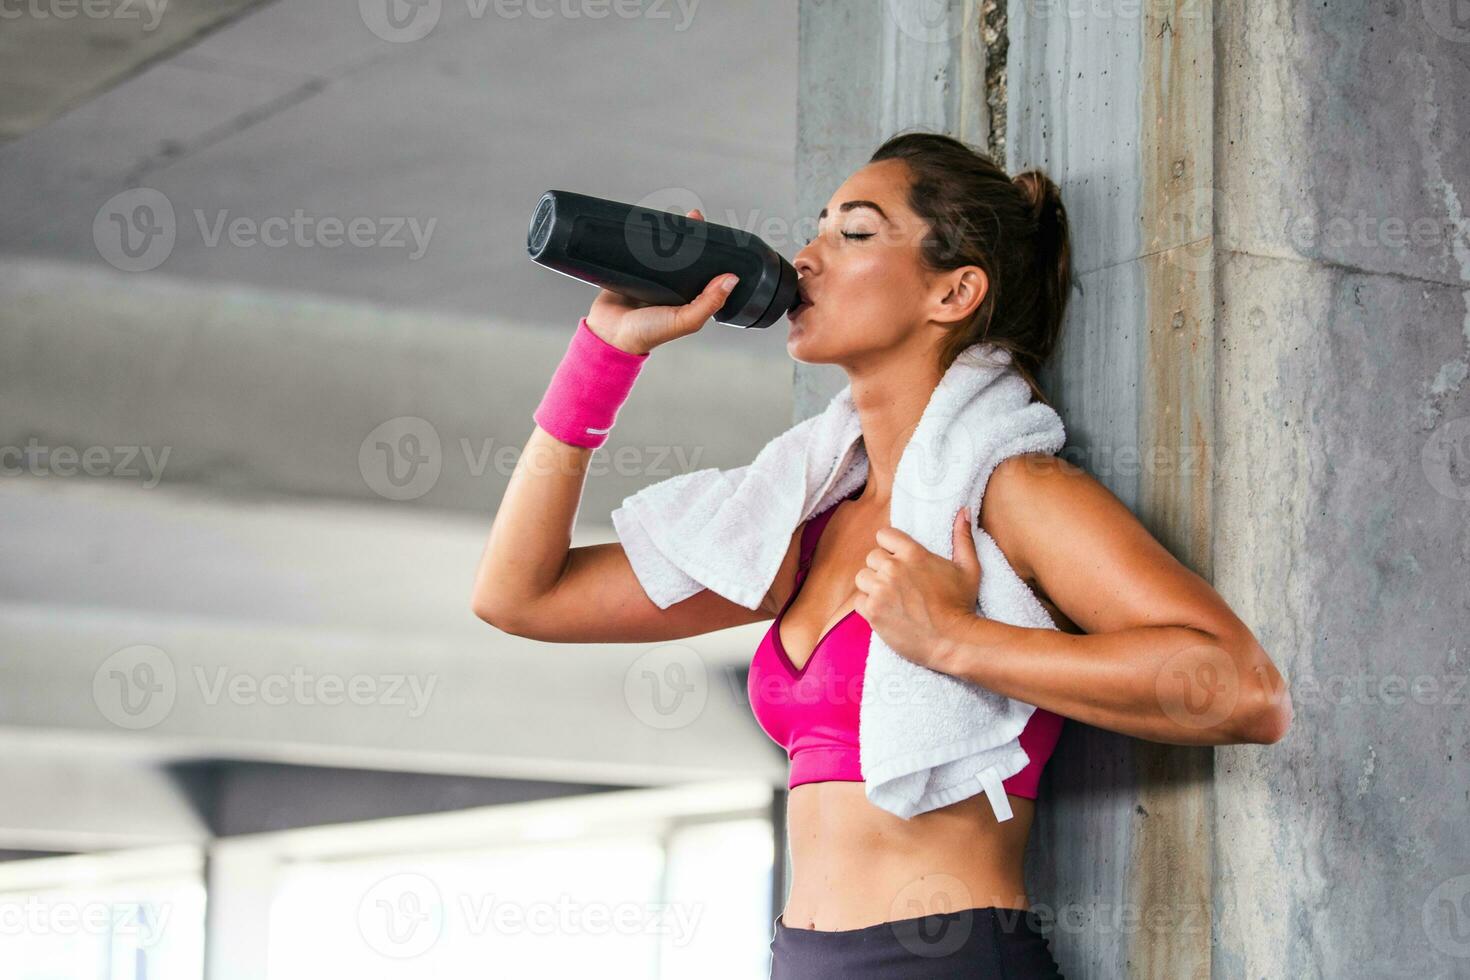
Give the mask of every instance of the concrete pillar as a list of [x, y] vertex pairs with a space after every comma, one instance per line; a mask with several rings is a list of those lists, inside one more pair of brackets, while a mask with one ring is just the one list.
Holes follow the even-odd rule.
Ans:
[[[1111, 488], [1177, 558], [1207, 579], [1211, 576], [1213, 517], [1210, 461], [1215, 451], [1213, 305], [1212, 5], [1200, 1], [1097, 4], [1034, 1], [1010, 3], [1008, 170], [1043, 166], [1061, 186], [1073, 230], [1075, 293], [1058, 354], [1041, 381], [1068, 425], [1067, 456]], [[1139, 741], [1070, 721], [1047, 772], [1030, 867], [1035, 896], [1057, 919], [1052, 943], [1068, 976], [1209, 977], [1211, 923], [1210, 750]]]
[[1214, 499], [1214, 582], [1253, 627], [1288, 676], [1297, 716], [1293, 730], [1280, 745], [1219, 749], [1215, 777], [1215, 978], [1470, 976], [1470, 639], [1470, 230], [1465, 221], [1470, 199], [1470, 10], [1449, 0], [1313, 6], [1265, 0], [1216, 6], [1217, 92], [1213, 130], [1216, 166], [1216, 427], [1220, 440]]

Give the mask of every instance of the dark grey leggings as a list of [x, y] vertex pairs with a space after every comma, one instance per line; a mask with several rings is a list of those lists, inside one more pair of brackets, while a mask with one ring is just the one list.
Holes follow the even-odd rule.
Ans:
[[787, 927], [778, 916], [773, 924], [771, 980], [978, 980], [1063, 980], [1047, 940], [1024, 909], [983, 907], [897, 920], [856, 929], [832, 931]]

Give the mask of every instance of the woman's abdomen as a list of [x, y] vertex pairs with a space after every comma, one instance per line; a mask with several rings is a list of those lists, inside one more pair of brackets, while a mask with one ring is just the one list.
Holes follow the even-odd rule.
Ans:
[[804, 783], [791, 790], [787, 808], [787, 825], [793, 881], [782, 920], [795, 928], [850, 929], [936, 912], [979, 907], [1025, 908], [1029, 905], [1023, 879], [1023, 855], [1034, 811], [1034, 801], [1012, 795], [1013, 818], [998, 824], [984, 794], [905, 820], [869, 803], [861, 781]]

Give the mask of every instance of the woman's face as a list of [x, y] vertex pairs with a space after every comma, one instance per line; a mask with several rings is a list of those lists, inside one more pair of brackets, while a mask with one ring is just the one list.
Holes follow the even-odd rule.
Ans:
[[953, 274], [936, 275], [921, 264], [920, 244], [929, 233], [928, 224], [907, 207], [908, 167], [900, 160], [887, 160], [862, 166], [836, 190], [821, 213], [815, 236], [799, 251], [793, 263], [798, 272], [800, 289], [811, 303], [790, 315], [787, 351], [797, 362], [859, 365], [867, 355], [892, 353], [896, 348], [930, 351], [943, 339], [944, 329], [931, 321], [948, 317], [945, 309], [934, 304], [948, 292]]

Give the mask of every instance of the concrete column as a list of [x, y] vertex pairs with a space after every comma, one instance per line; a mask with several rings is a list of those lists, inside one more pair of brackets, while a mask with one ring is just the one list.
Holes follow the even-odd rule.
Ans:
[[[1198, 1], [1095, 4], [1038, 1], [1010, 3], [1008, 170], [1042, 166], [1059, 182], [1072, 224], [1076, 283], [1060, 352], [1041, 380], [1069, 427], [1067, 455], [1111, 488], [1176, 557], [1207, 579], [1211, 576], [1213, 517], [1209, 460], [1215, 451], [1213, 309], [1213, 160], [1210, 126], [1213, 91], [1212, 4]], [[1212, 843], [1210, 839], [1211, 751], [1137, 740], [1070, 722], [1047, 773], [1030, 870], [1035, 898], [1057, 917], [1053, 943], [1065, 973], [1087, 976], [1207, 977], [1210, 969]]]
[[1216, 387], [1215, 580], [1287, 673], [1296, 711], [1295, 728], [1280, 745], [1224, 748], [1216, 756], [1214, 977], [1441, 977], [1470, 975], [1470, 664], [1470, 230], [1465, 222], [1470, 190], [1470, 22], [1465, 5], [1445, 0], [1314, 6], [1266, 0], [1216, 6], [1218, 85], [1214, 122], [1217, 249]]
[[[1040, 164], [1059, 181], [1076, 227], [1075, 260], [1079, 283], [1064, 350], [1044, 381], [1071, 429], [1070, 451], [1117, 492], [1182, 560], [1208, 576], [1211, 529], [1209, 456], [1212, 434], [1212, 200], [1193, 191], [1211, 185], [1212, 13], [1208, 3], [1153, 4], [1113, 11], [1020, 1], [998, 11], [995, 4], [804, 4], [801, 21], [798, 202], [803, 215], [816, 213], [837, 184], [892, 133], [909, 125], [944, 131], [977, 146], [994, 146], [987, 106], [1008, 99], [1005, 164], [1011, 172]], [[1209, 751], [1141, 742], [1072, 724], [1053, 767], [1028, 861], [1033, 900], [1059, 917], [1053, 946], [1067, 975], [1196, 977], [1208, 975], [1210, 930]], [[819, 411], [844, 380], [835, 368], [796, 367], [798, 419]], [[986, 54], [1007, 49], [1007, 80], [986, 82]], [[1141, 448], [1163, 453], [1163, 464], [1139, 466]], [[1000, 12], [1009, 24], [1008, 34], [996, 32]]]

